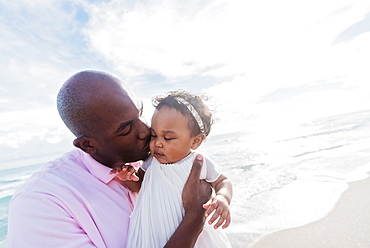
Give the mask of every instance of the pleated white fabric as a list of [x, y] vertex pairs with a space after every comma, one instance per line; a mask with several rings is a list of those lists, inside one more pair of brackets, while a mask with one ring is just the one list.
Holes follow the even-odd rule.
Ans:
[[[145, 175], [137, 202], [131, 217], [127, 244], [126, 248], [151, 248], [162, 247], [166, 244], [181, 222], [184, 215], [184, 210], [182, 204], [182, 191], [191, 169], [196, 154], [192, 153], [184, 159], [174, 164], [161, 164], [154, 158]], [[194, 247], [201, 248], [214, 248], [231, 247], [226, 235], [221, 228], [215, 230], [207, 222]], [[206, 163], [204, 163], [201, 175], [205, 175]]]

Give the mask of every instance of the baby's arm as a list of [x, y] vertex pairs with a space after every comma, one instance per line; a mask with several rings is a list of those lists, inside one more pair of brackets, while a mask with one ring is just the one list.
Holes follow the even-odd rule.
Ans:
[[222, 173], [216, 181], [211, 184], [216, 193], [216, 196], [210, 199], [207, 203], [202, 206], [207, 209], [206, 214], [206, 218], [214, 212], [212, 217], [211, 217], [208, 224], [211, 224], [218, 219], [217, 223], [214, 226], [215, 229], [222, 225], [222, 229], [228, 227], [231, 221], [229, 206], [231, 202], [232, 196], [233, 191], [231, 181], [224, 175]]
[[130, 165], [125, 165], [121, 168], [117, 168], [110, 171], [110, 174], [116, 174], [117, 178], [125, 182], [126, 186], [133, 192], [139, 192], [141, 185], [145, 172], [140, 168], [136, 171], [134, 167]]

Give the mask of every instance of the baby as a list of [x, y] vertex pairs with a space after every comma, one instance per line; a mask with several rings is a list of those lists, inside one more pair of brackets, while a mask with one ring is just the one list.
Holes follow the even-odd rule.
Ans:
[[[138, 199], [131, 217], [127, 244], [127, 248], [163, 247], [175, 231], [184, 216], [184, 210], [182, 204], [182, 191], [197, 153], [194, 152], [202, 143], [210, 132], [211, 126], [213, 122], [210, 110], [204, 103], [201, 97], [190, 94], [184, 91], [169, 92], [166, 97], [158, 97], [152, 102], [156, 109], [151, 119], [151, 136], [150, 147], [151, 155], [136, 172], [132, 167], [125, 167], [112, 171], [133, 190], [141, 188]], [[231, 247], [225, 233], [217, 227], [222, 225], [222, 229], [227, 227], [231, 222], [229, 206], [232, 196], [232, 185], [226, 176], [216, 171], [214, 163], [209, 159], [205, 157], [200, 179], [204, 179], [211, 184], [215, 194], [203, 207], [207, 210], [205, 214], [208, 218], [208, 222], [199, 236], [195, 247]]]

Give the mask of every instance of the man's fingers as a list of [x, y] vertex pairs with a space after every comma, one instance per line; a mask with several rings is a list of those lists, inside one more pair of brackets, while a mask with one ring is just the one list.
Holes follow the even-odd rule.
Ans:
[[202, 169], [203, 161], [203, 156], [197, 155], [196, 159], [194, 160], [192, 168], [186, 183], [183, 189], [182, 195], [183, 205], [185, 212], [190, 211], [201, 211], [204, 215], [205, 211], [202, 205], [209, 200], [211, 195], [211, 191], [210, 184], [204, 180], [200, 180], [200, 174]]
[[203, 156], [199, 154], [196, 157], [196, 158], [193, 163], [193, 164], [188, 180], [193, 182], [197, 182], [195, 181], [199, 180], [201, 171], [202, 170], [203, 160]]

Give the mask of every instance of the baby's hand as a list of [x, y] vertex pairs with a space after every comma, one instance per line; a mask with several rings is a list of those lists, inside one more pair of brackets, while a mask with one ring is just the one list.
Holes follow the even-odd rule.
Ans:
[[210, 218], [209, 223], [210, 224], [211, 224], [216, 220], [218, 219], [217, 223], [213, 226], [216, 230], [221, 224], [223, 229], [229, 226], [231, 220], [229, 206], [228, 202], [224, 196], [220, 195], [217, 195], [211, 199], [205, 204], [203, 204], [203, 208], [207, 209], [205, 216], [207, 217], [213, 213], [211, 212], [214, 212], [212, 217]]
[[125, 181], [139, 181], [139, 177], [135, 174], [136, 171], [134, 167], [130, 165], [124, 165], [124, 166], [114, 169], [113, 169], [108, 173], [111, 174], [116, 174], [116, 175], [120, 180]]

